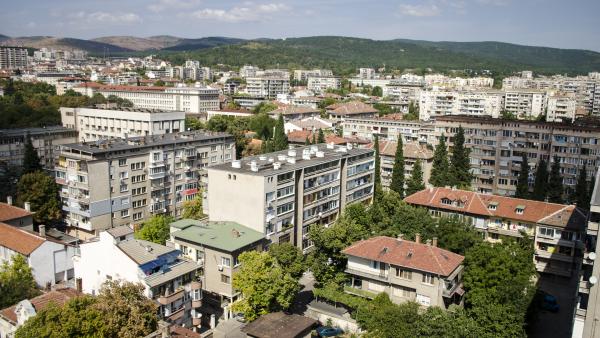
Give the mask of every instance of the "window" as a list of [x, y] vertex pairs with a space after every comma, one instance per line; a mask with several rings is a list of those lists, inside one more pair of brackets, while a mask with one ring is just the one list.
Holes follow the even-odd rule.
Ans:
[[517, 206], [515, 212], [517, 213], [515, 214], [522, 215], [524, 212], [525, 207], [523, 206], [519, 206], [521, 205]]
[[230, 284], [230, 276], [223, 274], [221, 274], [221, 282], [226, 284]]
[[452, 201], [450, 199], [446, 198], [442, 198], [441, 203], [445, 205], [452, 205]]
[[540, 235], [548, 237], [554, 237], [554, 229], [541, 227], [539, 230]]
[[119, 159], [118, 161], [118, 165], [121, 166], [126, 166], [127, 159]]
[[217, 156], [212, 156], [211, 159], [211, 163], [213, 163], [217, 162]]
[[128, 186], [127, 184], [123, 184], [121, 185], [120, 186], [120, 192], [124, 192], [128, 191]]
[[221, 257], [221, 265], [223, 266], [230, 267], [231, 265], [231, 259], [227, 257]]
[[143, 218], [143, 212], [137, 212], [139, 213], [134, 213], [133, 216], [133, 220], [136, 221], [137, 221]]
[[396, 277], [397, 277], [410, 280], [412, 279], [412, 271], [396, 267]]
[[422, 276], [422, 283], [433, 285], [433, 275], [428, 273], [423, 273]]
[[122, 210], [121, 213], [121, 217], [124, 218], [129, 217], [129, 210]]

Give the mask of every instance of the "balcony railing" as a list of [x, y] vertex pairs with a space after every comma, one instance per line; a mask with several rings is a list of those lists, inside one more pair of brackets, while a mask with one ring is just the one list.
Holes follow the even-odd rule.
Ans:
[[179, 288], [172, 293], [166, 296], [161, 296], [157, 299], [160, 304], [165, 305], [169, 304], [179, 299], [183, 298], [184, 294], [184, 288]]
[[182, 308], [176, 311], [171, 314], [166, 318], [167, 320], [172, 322], [182, 318], [185, 312], [185, 307], [182, 307]]

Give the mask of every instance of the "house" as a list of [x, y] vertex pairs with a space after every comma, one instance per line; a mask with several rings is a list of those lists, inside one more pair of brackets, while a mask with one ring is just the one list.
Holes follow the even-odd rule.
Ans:
[[357, 242], [342, 251], [348, 258], [346, 273], [350, 276], [350, 282], [344, 289], [348, 293], [369, 298], [375, 297], [378, 293], [386, 292], [394, 303], [400, 303], [408, 301], [415, 301], [423, 306], [438, 306], [446, 309], [452, 304], [461, 304], [464, 291], [462, 287], [463, 261], [465, 257], [437, 247], [437, 241], [435, 237], [432, 243], [421, 243], [420, 237], [417, 233], [415, 242], [397, 238], [379, 236]]
[[159, 317], [170, 323], [200, 328], [200, 316], [196, 309], [202, 306], [202, 295], [201, 284], [197, 281], [196, 274], [199, 267], [196, 263], [182, 258], [179, 250], [158, 244], [133, 238], [133, 230], [126, 226], [120, 226], [101, 232], [99, 237], [80, 244], [80, 254], [74, 257], [76, 279], [81, 284], [83, 292], [94, 295], [100, 291], [103, 283], [109, 280], [121, 280], [140, 284], [144, 286], [144, 294], [149, 298], [155, 300], [159, 308]]
[[307, 106], [287, 105], [269, 112], [268, 114], [273, 118], [278, 118], [280, 114], [283, 116], [284, 120], [288, 121], [320, 116], [320, 110], [316, 108], [312, 108]]
[[333, 125], [331, 121], [315, 116], [311, 117], [297, 120], [291, 120], [285, 123], [284, 130], [286, 134], [292, 131], [297, 131], [304, 130], [313, 131], [317, 130], [322, 129], [323, 131], [332, 129]]
[[524, 233], [534, 239], [536, 268], [539, 272], [568, 277], [574, 272], [583, 248], [582, 240], [585, 234], [586, 221], [587, 217], [585, 211], [573, 205], [566, 205], [501, 196], [491, 195], [445, 187], [438, 187], [425, 189], [407, 197], [403, 200], [412, 205], [428, 208], [431, 214], [437, 217], [446, 216], [456, 216], [473, 225], [475, 229], [483, 233], [485, 239], [492, 242], [498, 241], [506, 237], [522, 237]]
[[189, 219], [183, 219], [170, 224], [171, 237], [168, 244], [181, 251], [185, 258], [195, 262], [199, 265], [199, 273], [204, 295], [203, 302], [204, 306], [200, 310], [208, 319], [212, 313], [219, 319], [223, 314], [226, 320], [231, 314], [228, 305], [236, 301], [240, 293], [232, 287], [233, 275], [239, 270], [238, 257], [242, 252], [255, 250], [262, 251], [266, 245], [266, 239], [264, 234], [234, 222], [218, 222], [200, 221]]
[[13, 255], [21, 255], [26, 257], [29, 266], [31, 267], [33, 276], [38, 286], [44, 287], [72, 279], [74, 276], [73, 263], [72, 259], [75, 252], [74, 246], [45, 235], [45, 226], [40, 226], [40, 234], [29, 231], [0, 222], [0, 262], [6, 261], [10, 261]]
[[355, 118], [374, 118], [379, 111], [370, 105], [364, 103], [360, 101], [350, 101], [352, 102], [337, 103], [330, 105], [325, 108], [330, 120], [333, 120], [337, 122], [341, 122], [350, 117]]
[[47, 307], [51, 303], [58, 305], [62, 305], [71, 299], [79, 296], [82, 294], [74, 289], [67, 288], [59, 289], [58, 290], [50, 291], [34, 298], [22, 300], [17, 304], [7, 308], [0, 310], [0, 337], [14, 337], [15, 331], [30, 318], [36, 315], [40, 311]]
[[33, 231], [33, 213], [26, 208], [30, 208], [29, 203], [25, 204], [25, 209], [17, 207], [12, 204], [12, 197], [8, 196], [8, 203], [0, 203], [0, 222], [26, 230]]
[[316, 320], [296, 314], [286, 314], [282, 312], [277, 312], [264, 315], [252, 322], [248, 324], [241, 329], [246, 334], [248, 338], [310, 338], [312, 329], [315, 328], [318, 323]]

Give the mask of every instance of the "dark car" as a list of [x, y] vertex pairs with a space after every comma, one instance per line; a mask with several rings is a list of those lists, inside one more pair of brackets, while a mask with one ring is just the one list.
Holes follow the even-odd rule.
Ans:
[[560, 307], [555, 296], [548, 294], [544, 294], [542, 299], [541, 308], [548, 311], [553, 312], [558, 312]]
[[334, 337], [342, 334], [343, 333], [343, 329], [327, 326], [323, 326], [316, 329], [317, 333], [320, 337]]

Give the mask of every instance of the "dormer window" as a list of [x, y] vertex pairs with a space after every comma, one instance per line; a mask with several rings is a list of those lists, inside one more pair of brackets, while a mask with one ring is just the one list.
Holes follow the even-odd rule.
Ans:
[[488, 209], [491, 210], [497, 210], [498, 203], [496, 202], [490, 202], [488, 205]]
[[450, 199], [446, 198], [442, 198], [441, 203], [445, 205], [452, 205], [452, 201]]
[[518, 205], [515, 210], [516, 214], [521, 215], [524, 213], [525, 206], [523, 205]]

